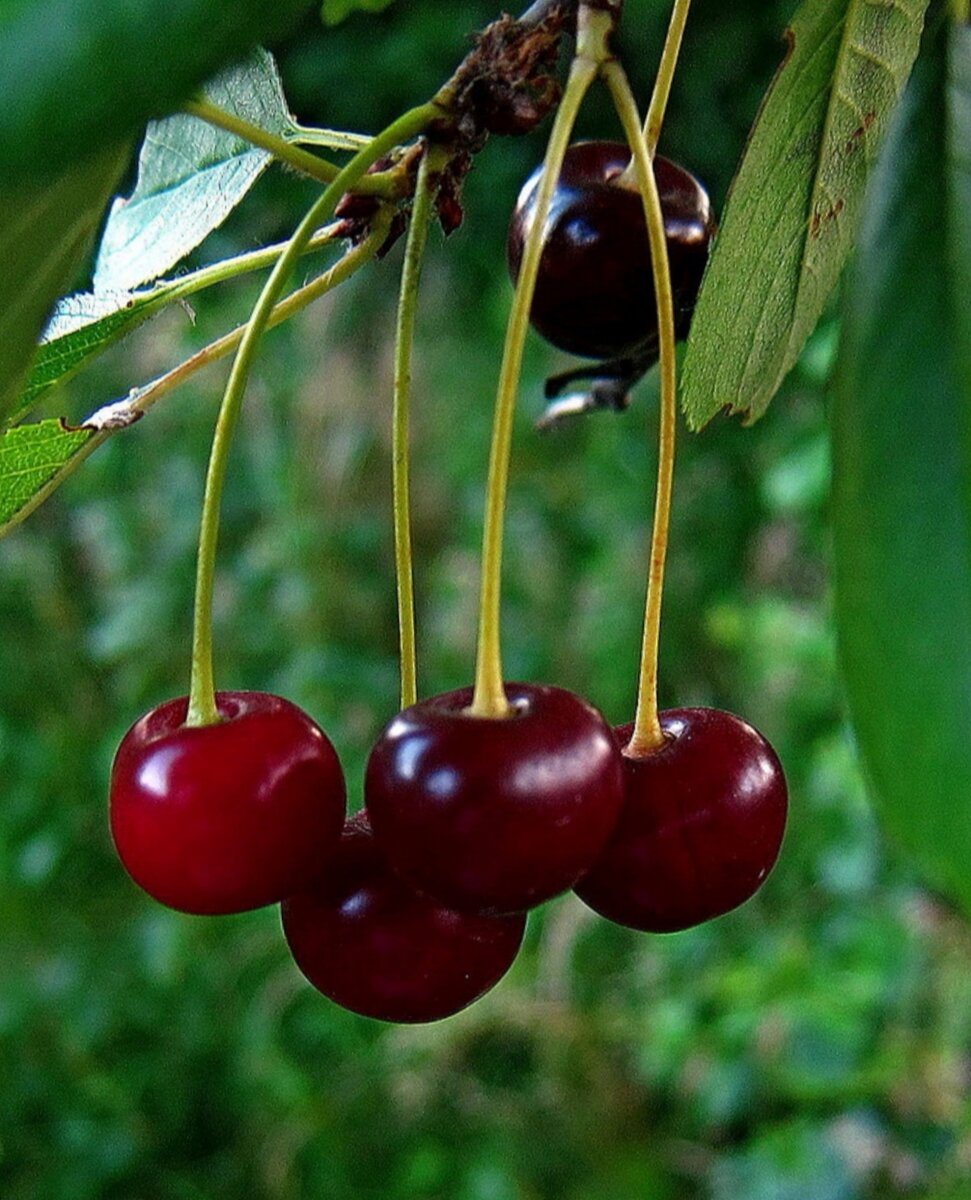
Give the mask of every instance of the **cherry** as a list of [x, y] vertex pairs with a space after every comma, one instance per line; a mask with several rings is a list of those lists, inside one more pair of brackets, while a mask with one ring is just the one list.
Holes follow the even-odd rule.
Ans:
[[[656, 353], [657, 321], [650, 253], [642, 200], [636, 185], [625, 173], [631, 155], [625, 143], [605, 141], [578, 142], [568, 148], [551, 206], [531, 312], [532, 326], [553, 345], [574, 354], [603, 359]], [[707, 192], [695, 177], [672, 161], [656, 155], [653, 163], [664, 215], [678, 335], [686, 335], [707, 260], [714, 224]], [[507, 253], [511, 276], [517, 280], [543, 167], [539, 168], [523, 186], [509, 227]]]
[[[641, 758], [624, 757], [626, 797], [621, 816], [604, 854], [574, 890], [591, 908], [616, 923], [651, 932], [670, 932], [684, 929], [730, 911], [752, 896], [764, 881], [778, 856], [787, 816], [787, 790], [782, 767], [768, 742], [750, 725], [728, 712], [703, 708], [683, 708], [660, 713], [660, 722], [667, 741], [658, 751]], [[620, 745], [627, 745], [633, 725], [615, 730]]]
[[525, 915], [487, 916], [455, 912], [409, 890], [392, 871], [375, 843], [366, 812], [349, 819], [337, 848], [320, 873], [318, 883], [285, 901], [282, 907], [283, 930], [297, 965], [315, 988], [340, 1005], [362, 1015], [400, 1023], [430, 1022], [452, 1015], [472, 1003], [498, 982], [513, 962], [521, 944], [526, 921]]
[[444, 694], [409, 707], [392, 720], [372, 751], [366, 770], [365, 799], [377, 840], [395, 870], [411, 886], [460, 911], [503, 913], [528, 909], [571, 887], [595, 862], [617, 820], [622, 796], [622, 759], [610, 729], [595, 709], [568, 691], [546, 686], [510, 684], [505, 689], [514, 714], [504, 720], [470, 716], [471, 688]]
[[111, 831], [121, 860], [136, 883], [161, 903], [192, 914], [222, 914], [238, 912], [277, 902], [309, 883], [339, 837], [345, 814], [345, 790], [341, 767], [334, 748], [319, 727], [295, 705], [276, 696], [254, 692], [220, 692], [216, 697], [221, 723], [186, 727], [187, 697], [168, 701], [138, 720], [123, 738], [113, 765], [110, 794]]

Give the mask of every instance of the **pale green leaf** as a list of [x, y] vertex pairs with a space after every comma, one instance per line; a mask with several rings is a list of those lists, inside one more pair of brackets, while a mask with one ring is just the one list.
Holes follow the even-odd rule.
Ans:
[[21, 382], [36, 348], [37, 340], [58, 295], [64, 291], [95, 232], [106, 203], [117, 182], [129, 154], [116, 148], [72, 167], [55, 181], [0, 191], [0, 365], [0, 426], [6, 424], [19, 396]]
[[[149, 124], [141, 151], [136, 187], [130, 198], [116, 200], [103, 234], [94, 273], [94, 292], [129, 291], [163, 274], [203, 241], [236, 207], [272, 160], [270, 154], [235, 135], [212, 126], [194, 116], [177, 114]], [[273, 59], [265, 50], [257, 50], [243, 63], [221, 74], [204, 89], [206, 98], [219, 107], [282, 137], [294, 128]]]
[[698, 429], [725, 407], [755, 419], [762, 414], [804, 346], [840, 276], [855, 237], [868, 178], [916, 54], [928, 0], [805, 0], [792, 21], [789, 53], [768, 94], [731, 193], [695, 313], [684, 365], [682, 403], [690, 425]]

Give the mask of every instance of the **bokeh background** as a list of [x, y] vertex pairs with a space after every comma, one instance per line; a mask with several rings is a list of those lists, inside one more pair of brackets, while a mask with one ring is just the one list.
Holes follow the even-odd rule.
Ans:
[[[0, 546], [0, 1190], [3, 1200], [825, 1200], [958, 1200], [971, 1194], [971, 938], [965, 925], [925, 890], [873, 821], [844, 717], [830, 613], [826, 391], [839, 331], [826, 317], [765, 420], [750, 430], [719, 419], [702, 436], [682, 436], [663, 637], [662, 702], [722, 705], [749, 718], [776, 744], [791, 782], [792, 814], [782, 859], [763, 891], [740, 911], [687, 934], [654, 938], [610, 926], [567, 897], [532, 915], [525, 951], [504, 983], [464, 1014], [427, 1028], [392, 1028], [343, 1012], [313, 992], [289, 961], [274, 909], [234, 918], [196, 919], [162, 910], [131, 885], [113, 854], [106, 822], [106, 787], [114, 746], [138, 714], [187, 687], [194, 549], [205, 461], [223, 370], [201, 376], [96, 455], [59, 494]], [[280, 691], [313, 713], [339, 746], [356, 808], [368, 747], [397, 704], [397, 675], [390, 517], [389, 400], [398, 251], [268, 340], [244, 411], [225, 508], [217, 602], [217, 673], [222, 685]], [[553, 682], [586, 694], [615, 722], [631, 717], [655, 460], [656, 380], [647, 378], [627, 415], [600, 414], [544, 436], [533, 431], [544, 375], [569, 361], [531, 340], [515, 447], [505, 585], [505, 656], [510, 677]], [[471, 679], [483, 493], [493, 393], [510, 290], [502, 263], [505, 224], [520, 183], [542, 155], [543, 131], [528, 140], [491, 142], [467, 184], [467, 224], [446, 244], [434, 235], [422, 293], [416, 371], [414, 479], [422, 693], [463, 685]], [[432, 92], [465, 50], [466, 34], [496, 14], [491, 2], [403, 0], [325, 32], [311, 20], [280, 52], [288, 91], [303, 120], [370, 131]], [[760, 97], [779, 59], [790, 2], [697, 0], [662, 149], [702, 175], [720, 206]], [[245, 315], [259, 281], [248, 279], [163, 316], [69, 386], [52, 409], [77, 418], [169, 366]], [[313, 192], [292, 176], [267, 177], [199, 259], [283, 237]], [[629, 0], [623, 53], [645, 101], [667, 18], [661, 0]], [[606, 103], [594, 96], [580, 124], [586, 136], [615, 133]]]

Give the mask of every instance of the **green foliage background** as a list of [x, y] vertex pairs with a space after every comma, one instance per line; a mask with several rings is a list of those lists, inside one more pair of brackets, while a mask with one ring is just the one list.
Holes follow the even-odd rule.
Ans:
[[[104, 800], [113, 747], [144, 708], [186, 689], [194, 541], [220, 372], [198, 379], [110, 444], [0, 548], [0, 1189], [3, 1200], [186, 1200], [230, 1196], [284, 1200], [959, 1200], [971, 1182], [968, 1087], [971, 992], [967, 928], [926, 893], [877, 830], [858, 775], [837, 686], [830, 612], [825, 404], [837, 330], [825, 319], [768, 417], [747, 431], [725, 421], [682, 441], [662, 661], [663, 702], [716, 704], [745, 714], [775, 742], [791, 780], [792, 818], [781, 862], [761, 894], [740, 912], [688, 934], [656, 939], [608, 926], [565, 899], [531, 917], [526, 951], [506, 982], [465, 1014], [429, 1028], [388, 1028], [337, 1010], [306, 986], [288, 959], [274, 910], [223, 920], [190, 919], [158, 908], [128, 883], [109, 845]], [[281, 691], [319, 718], [341, 751], [356, 805], [367, 748], [397, 702], [388, 458], [393, 302], [399, 251], [299, 321], [269, 336], [243, 418], [226, 505], [217, 609], [218, 675], [225, 685]], [[542, 438], [532, 430], [543, 376], [566, 361], [531, 342], [514, 466], [504, 615], [508, 673], [576, 688], [620, 721], [632, 708], [652, 482], [656, 388], [649, 378], [628, 415], [604, 415]], [[493, 142], [469, 179], [467, 225], [445, 246], [435, 237], [425, 278], [416, 361], [415, 496], [423, 692], [465, 684], [471, 674], [483, 485], [491, 404], [509, 290], [501, 265], [505, 221], [519, 184], [541, 153], [542, 133], [520, 144]], [[495, 15], [490, 3], [397, 2], [380, 16], [355, 15], [325, 32], [309, 21], [282, 57], [288, 92], [301, 118], [370, 130], [433, 90], [461, 54], [464, 33]], [[780, 54], [779, 35], [792, 5], [698, 0], [663, 148], [705, 177], [720, 204], [762, 91]], [[78, 418], [241, 318], [256, 293], [252, 281], [205, 300], [194, 324], [175, 311], [142, 330], [58, 398]], [[241, 247], [282, 235], [312, 191], [279, 175], [265, 178], [218, 240]], [[631, 2], [624, 47], [643, 97], [660, 44], [667, 5]], [[593, 102], [582, 131], [610, 133], [605, 106]]]

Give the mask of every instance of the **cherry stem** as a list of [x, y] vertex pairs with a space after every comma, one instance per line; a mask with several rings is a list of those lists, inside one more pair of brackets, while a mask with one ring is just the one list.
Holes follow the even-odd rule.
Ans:
[[657, 148], [674, 77], [690, 6], [692, 0], [674, 0], [670, 22], [654, 87], [643, 129], [643, 134], [649, 154], [652, 159]]
[[503, 684], [500, 634], [501, 578], [504, 521], [514, 412], [530, 315], [543, 245], [547, 216], [575, 121], [586, 92], [610, 56], [609, 39], [615, 25], [612, 14], [583, 5], [579, 8], [576, 52], [549, 139], [532, 222], [525, 243], [517, 284], [508, 321], [497, 393], [487, 486], [475, 686], [469, 712], [475, 716], [497, 719], [506, 718], [511, 712]]
[[[267, 151], [275, 158], [307, 176], [327, 185], [336, 179], [340, 170], [336, 165], [245, 119], [216, 105], [202, 97], [197, 97], [183, 105], [185, 112]], [[361, 193], [391, 195], [395, 184], [383, 174], [375, 174], [362, 181], [355, 190]]]
[[441, 147], [428, 146], [420, 160], [401, 277], [396, 332], [393, 405], [392, 468], [395, 557], [399, 634], [401, 709], [409, 707], [417, 702], [417, 665], [409, 471], [409, 436], [412, 356], [418, 292], [429, 225], [434, 212], [435, 173], [445, 165], [447, 154]]
[[216, 549], [221, 501], [231, 440], [258, 345], [296, 261], [320, 224], [330, 219], [341, 197], [363, 176], [367, 169], [397, 146], [419, 134], [442, 113], [438, 105], [430, 102], [408, 111], [379, 134], [344, 166], [304, 217], [267, 279], [244, 331], [230, 373], [217, 421], [206, 481], [198, 553], [190, 693], [186, 724], [192, 726], [214, 724], [220, 720], [215, 697], [212, 651], [212, 616]]
[[635, 100], [623, 69], [616, 61], [605, 68], [604, 75], [631, 150], [648, 230], [658, 320], [660, 372], [660, 436], [656, 496], [636, 713], [632, 736], [623, 753], [634, 758], [647, 756], [665, 743], [658, 716], [658, 662], [662, 597], [673, 485], [676, 434], [677, 380], [673, 298], [663, 213], [651, 156], [646, 145]]

